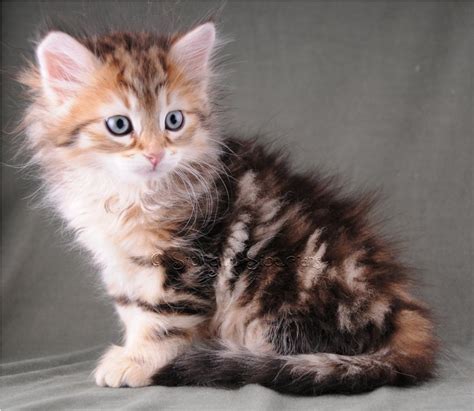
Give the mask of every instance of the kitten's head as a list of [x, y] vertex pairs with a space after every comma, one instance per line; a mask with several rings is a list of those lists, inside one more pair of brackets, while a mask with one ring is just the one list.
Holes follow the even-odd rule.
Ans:
[[219, 151], [213, 132], [213, 112], [209, 94], [211, 74], [210, 60], [215, 46], [215, 29], [213, 23], [206, 23], [183, 35], [161, 36], [150, 33], [112, 33], [104, 36], [76, 39], [62, 32], [50, 32], [39, 44], [36, 50], [37, 65], [25, 75], [25, 81], [33, 92], [34, 101], [26, 118], [29, 139], [39, 160], [60, 171], [62, 167], [94, 170], [108, 175], [117, 181], [140, 185], [158, 181], [178, 168], [207, 161]]

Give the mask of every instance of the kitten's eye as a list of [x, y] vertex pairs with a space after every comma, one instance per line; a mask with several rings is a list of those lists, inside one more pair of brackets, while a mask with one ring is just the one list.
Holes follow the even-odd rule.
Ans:
[[131, 121], [128, 117], [120, 115], [116, 115], [106, 119], [106, 127], [110, 133], [116, 136], [123, 136], [131, 133], [133, 129]]
[[166, 116], [165, 121], [165, 128], [168, 130], [173, 131], [177, 131], [182, 128], [182, 127], [184, 123], [184, 116], [182, 112], [182, 111], [177, 110], [169, 112]]

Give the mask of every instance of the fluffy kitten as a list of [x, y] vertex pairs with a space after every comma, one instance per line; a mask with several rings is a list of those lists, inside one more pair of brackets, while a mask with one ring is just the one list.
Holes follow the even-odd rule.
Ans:
[[399, 385], [423, 381], [432, 375], [436, 345], [427, 308], [409, 294], [407, 272], [368, 220], [369, 200], [342, 196], [327, 179], [292, 173], [282, 155], [262, 148], [258, 142], [225, 137], [218, 126], [213, 92], [211, 59], [215, 45], [215, 27], [208, 22], [187, 33], [170, 36], [122, 32], [76, 39], [62, 32], [50, 32], [37, 46], [37, 64], [29, 68], [22, 77], [33, 98], [24, 122], [34, 162], [39, 165], [52, 202], [100, 267], [103, 281], [127, 332], [123, 346], [112, 346], [101, 359], [94, 376], [100, 386], [201, 385], [236, 387], [255, 382], [282, 392], [311, 395], [329, 392], [360, 392], [385, 384]]

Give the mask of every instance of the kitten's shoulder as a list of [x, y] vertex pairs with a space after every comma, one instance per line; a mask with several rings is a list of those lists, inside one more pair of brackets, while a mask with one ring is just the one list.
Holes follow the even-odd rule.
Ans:
[[312, 202], [324, 198], [329, 201], [358, 201], [365, 195], [347, 195], [347, 190], [340, 177], [336, 175], [329, 174], [315, 163], [303, 169], [293, 161], [290, 154], [291, 149], [284, 145], [280, 145], [261, 136], [257, 136], [250, 138], [228, 137], [223, 139], [224, 154], [222, 160], [232, 175], [237, 178], [250, 171], [255, 174], [256, 180], [268, 193], [272, 192], [276, 195], [286, 195], [291, 194], [301, 200]]

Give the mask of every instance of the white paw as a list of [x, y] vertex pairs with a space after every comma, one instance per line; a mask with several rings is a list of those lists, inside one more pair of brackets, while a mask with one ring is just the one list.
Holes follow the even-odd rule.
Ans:
[[94, 373], [96, 384], [100, 386], [115, 387], [140, 387], [150, 385], [153, 372], [152, 368], [145, 364], [141, 364], [132, 358], [123, 347], [116, 346], [112, 346], [101, 359]]

